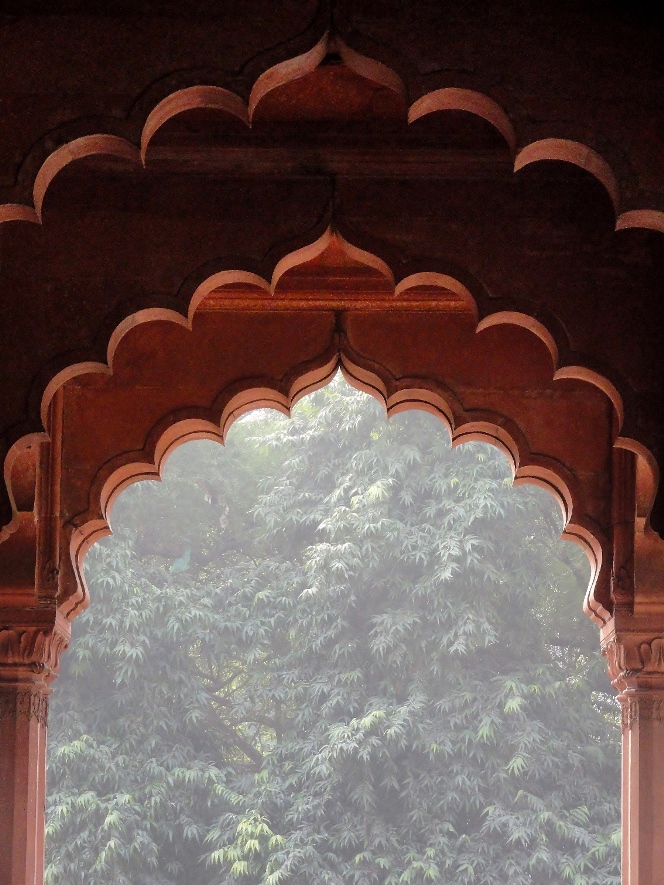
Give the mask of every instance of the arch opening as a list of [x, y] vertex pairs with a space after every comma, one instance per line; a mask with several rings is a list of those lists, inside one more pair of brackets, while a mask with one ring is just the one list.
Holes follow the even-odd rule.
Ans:
[[[207, 701], [219, 714], [228, 698], [224, 693], [230, 685], [235, 719], [245, 718], [236, 711], [247, 710], [248, 697], [255, 697], [257, 681], [271, 679], [263, 695], [263, 708], [250, 710], [251, 721], [242, 723], [217, 722], [217, 742], [232, 748], [223, 763], [234, 771], [221, 778], [208, 760], [204, 766], [181, 756], [196, 733], [211, 751], [209, 724], [191, 692], [162, 695], [162, 704], [170, 697], [159, 740], [151, 778], [170, 780], [175, 809], [166, 823], [182, 836], [186, 819], [194, 835], [189, 841], [197, 845], [196, 826], [204, 837], [205, 825], [220, 831], [204, 848], [213, 876], [237, 863], [235, 873], [241, 881], [259, 881], [287, 861], [310, 821], [306, 813], [291, 833], [286, 825], [287, 811], [276, 811], [264, 796], [280, 791], [287, 806], [289, 796], [277, 769], [284, 758], [296, 759], [298, 751], [312, 756], [311, 739], [320, 741], [314, 758], [333, 767], [327, 784], [333, 818], [339, 811], [337, 831], [345, 825], [349, 831], [353, 814], [368, 816], [378, 825], [404, 829], [395, 810], [402, 800], [407, 804], [404, 786], [426, 762], [414, 796], [407, 797], [421, 806], [434, 800], [427, 779], [432, 777], [437, 795], [457, 795], [454, 783], [462, 767], [464, 732], [473, 727], [472, 747], [463, 764], [476, 772], [479, 759], [495, 774], [494, 785], [513, 777], [519, 788], [508, 794], [490, 794], [489, 787], [479, 789], [487, 808], [478, 809], [475, 798], [451, 800], [446, 819], [449, 826], [435, 829], [436, 856], [425, 853], [432, 843], [417, 840], [426, 829], [426, 823], [405, 828], [413, 842], [410, 861], [402, 844], [397, 845], [400, 862], [442, 864], [447, 856], [457, 864], [468, 858], [468, 841], [484, 840], [486, 873], [504, 881], [505, 865], [515, 858], [500, 858], [496, 852], [505, 846], [507, 828], [538, 817], [535, 806], [547, 789], [548, 777], [554, 780], [571, 761], [567, 750], [558, 762], [552, 753], [547, 769], [545, 743], [533, 739], [533, 730], [521, 729], [525, 710], [539, 709], [538, 727], [584, 728], [584, 740], [591, 733], [585, 713], [573, 726], [573, 718], [561, 725], [558, 716], [550, 710], [552, 695], [538, 683], [542, 672], [534, 672], [527, 631], [510, 620], [525, 608], [524, 598], [533, 589], [523, 573], [527, 547], [521, 533], [534, 513], [527, 508], [543, 498], [530, 490], [508, 490], [514, 470], [509, 458], [476, 443], [452, 448], [444, 442], [439, 423], [431, 421], [432, 412], [452, 429], [443, 412], [423, 397], [395, 400], [387, 412], [395, 417], [386, 424], [375, 405], [358, 406], [361, 397], [349, 388], [340, 389], [350, 407], [344, 411], [332, 401], [328, 387], [313, 401], [306, 398], [288, 423], [277, 426], [274, 421], [261, 437], [260, 418], [249, 417], [237, 427], [238, 443], [233, 430], [228, 439], [231, 456], [253, 448], [243, 473], [236, 462], [202, 472], [199, 489], [206, 502], [202, 521], [208, 523], [216, 542], [224, 546], [225, 569], [210, 564], [209, 549], [192, 537], [206, 534], [187, 513], [189, 494], [180, 480], [178, 496], [170, 502], [170, 517], [162, 494], [152, 508], [133, 517], [135, 528], [148, 548], [160, 533], [159, 527], [181, 508], [183, 519], [171, 529], [170, 548], [151, 552], [151, 566], [130, 565], [131, 578], [123, 577], [122, 556], [108, 554], [106, 562], [111, 564], [111, 574], [107, 576], [107, 605], [100, 599], [106, 619], [116, 617], [116, 628], [107, 630], [102, 657], [120, 649], [123, 664], [112, 672], [120, 681], [109, 688], [119, 706], [118, 719], [128, 713], [138, 726], [149, 715], [144, 704], [131, 702], [132, 692], [145, 689], [152, 667], [161, 669], [218, 660], [218, 653], [225, 647], [219, 668], [206, 683]], [[154, 848], [154, 835], [139, 815], [131, 791], [125, 784], [110, 799], [96, 783], [86, 811], [86, 825], [102, 833], [102, 839], [122, 841], [121, 834], [129, 819], [145, 838], [146, 858]], [[337, 850], [339, 864], [354, 864], [359, 853], [368, 855], [356, 862], [378, 870], [385, 857], [371, 841], [371, 834], [354, 828], [366, 845], [340, 843], [332, 826], [326, 827], [318, 817], [318, 830], [329, 843], [324, 853], [318, 844], [307, 854], [308, 872]], [[170, 660], [143, 641], [128, 640], [122, 631], [119, 596], [130, 620], [144, 624], [152, 611], [172, 626]], [[522, 502], [514, 507], [517, 523], [508, 531], [522, 539], [503, 563], [487, 568], [486, 555], [491, 546], [497, 547], [504, 515], [500, 509], [510, 497]], [[339, 686], [344, 686], [352, 704], [340, 710], [318, 683], [310, 653], [319, 634], [322, 638], [313, 656], [327, 673], [334, 662], [341, 665]], [[541, 658], [550, 654], [538, 646], [540, 669], [552, 668], [544, 682], [560, 680], [562, 664], [574, 639], [558, 620], [555, 649], [546, 665]], [[268, 479], [253, 515], [261, 523], [257, 532], [236, 502], [260, 475]], [[573, 844], [572, 830], [579, 827], [579, 805], [563, 810], [559, 795], [550, 796], [555, 825], [567, 822], [569, 845]], [[314, 715], [310, 727], [325, 726], [312, 736], [307, 730], [296, 732], [297, 716], [291, 712], [302, 692], [310, 694], [308, 711]], [[235, 677], [233, 638], [240, 636], [252, 619], [257, 632], [247, 632], [242, 653], [251, 653], [251, 663]], [[186, 723], [191, 726], [187, 737], [179, 742], [177, 767], [169, 763], [163, 752], [174, 726]], [[598, 756], [593, 736], [587, 747], [574, 746], [578, 759], [571, 780], [582, 778], [583, 767]], [[602, 844], [616, 857], [615, 827], [611, 828], [608, 815], [593, 843], [598, 852]], [[589, 817], [608, 813], [606, 786], [600, 779], [591, 788], [585, 780], [582, 789], [591, 789], [597, 801]], [[518, 856], [533, 858], [533, 849], [546, 828], [544, 824], [522, 840], [514, 840]], [[530, 630], [550, 629], [560, 611], [552, 618], [543, 599]], [[92, 738], [78, 743], [73, 753], [91, 760], [101, 750]], [[195, 816], [206, 812], [204, 793], [219, 784], [218, 800], [204, 824]], [[178, 657], [183, 624], [186, 620], [197, 625], [195, 640], [184, 644], [184, 659]], [[263, 561], [242, 548], [252, 531], [261, 537]], [[178, 618], [168, 609], [169, 599], [186, 588], [187, 603]], [[487, 659], [487, 649], [497, 645], [507, 657], [494, 674]], [[303, 768], [304, 782], [295, 786], [315, 800], [314, 770]], [[270, 614], [274, 628], [256, 626], [256, 610], [264, 606], [277, 606]], [[433, 732], [457, 715], [463, 727], [454, 735]], [[60, 838], [73, 821], [54, 814], [54, 838]], [[283, 698], [284, 674], [300, 668], [300, 677], [286, 682], [294, 691], [293, 698]], [[453, 588], [452, 597], [427, 616], [428, 603], [443, 596], [446, 587]], [[163, 448], [160, 467], [184, 438], [173, 436]], [[577, 662], [566, 678], [571, 692], [575, 693], [581, 676]], [[252, 782], [252, 791], [243, 798], [233, 784], [240, 769], [243, 783]], [[222, 632], [209, 631], [209, 620], [225, 613], [226, 623]], [[274, 719], [278, 705], [287, 710], [279, 739]], [[430, 695], [434, 682], [443, 681], [451, 695], [443, 697]], [[289, 623], [297, 606], [302, 606], [312, 620]], [[374, 527], [382, 524], [381, 552], [368, 553], [377, 536]], [[466, 701], [461, 680], [478, 693], [476, 705]], [[499, 642], [495, 632], [508, 626], [514, 633], [513, 640]], [[132, 858], [116, 857], [110, 849], [103, 863], [132, 863]], [[377, 692], [357, 690], [370, 676], [378, 682]], [[374, 801], [367, 806], [357, 790], [359, 785], [373, 792]], [[366, 673], [356, 678], [351, 674], [362, 666], [366, 651], [371, 648]], [[558, 863], [568, 849], [554, 847], [549, 840], [548, 846]], [[274, 458], [274, 472], [266, 474], [260, 458]], [[502, 727], [508, 727], [512, 745], [496, 739]], [[423, 526], [412, 518], [412, 510], [427, 511]], [[423, 751], [420, 728], [424, 730], [434, 745]], [[61, 754], [59, 774], [66, 765], [71, 740]], [[217, 600], [205, 598], [205, 587], [216, 586]], [[430, 657], [427, 651], [443, 645], [446, 654]], [[152, 486], [137, 486], [139, 498], [145, 499]], [[182, 855], [169, 861], [184, 867], [191, 861]], [[55, 797], [61, 808], [67, 805], [66, 790]], [[110, 678], [107, 667], [96, 671], [102, 682]], [[551, 508], [544, 506], [539, 519], [552, 519]], [[476, 474], [470, 481], [461, 468], [471, 466]], [[412, 685], [401, 684], [399, 674], [412, 676]], [[203, 594], [196, 599], [191, 595], [197, 585], [203, 585]], [[148, 588], [156, 572], [161, 572], [163, 580]], [[136, 774], [136, 767], [127, 761], [127, 778]], [[259, 841], [256, 853], [243, 835]], [[293, 540], [288, 540], [289, 519], [296, 530]], [[389, 863], [397, 863], [397, 851], [386, 854]], [[462, 564], [470, 568], [471, 578], [462, 578]], [[305, 451], [313, 439], [314, 456], [307, 458]], [[252, 670], [252, 685], [244, 684], [244, 674]], [[388, 692], [384, 673], [396, 680]], [[412, 744], [413, 766], [404, 761]], [[538, 874], [537, 863], [545, 864], [542, 851], [532, 869]], [[287, 643], [297, 644], [297, 636], [304, 640], [295, 652]], [[577, 580], [575, 596], [577, 616], [580, 610]], [[287, 646], [285, 650], [275, 639], [276, 631]], [[590, 643], [594, 646], [594, 632], [588, 623]], [[436, 458], [448, 458], [442, 471]], [[472, 607], [477, 597], [483, 600], [485, 606]], [[529, 770], [536, 779], [526, 788]], [[413, 405], [430, 414], [415, 415]], [[362, 578], [362, 569], [367, 562], [370, 573]], [[421, 875], [424, 870], [416, 865], [412, 875]], [[298, 507], [295, 498], [302, 492], [304, 500]], [[334, 634], [335, 626], [343, 622], [340, 635]], [[469, 495], [468, 482], [475, 482], [480, 479]], [[362, 600], [361, 587], [367, 587], [367, 599]], [[98, 683], [91, 694], [99, 694], [102, 688]], [[349, 644], [358, 661], [349, 658]], [[291, 554], [287, 562], [281, 554], [285, 550]], [[214, 650], [206, 646], [208, 641], [217, 643]], [[323, 635], [326, 624], [333, 636]], [[268, 669], [278, 660], [274, 674]], [[60, 862], [67, 866], [66, 851]], [[270, 789], [263, 793], [267, 777]], [[424, 550], [418, 550], [417, 535]], [[315, 486], [323, 486], [316, 497]], [[341, 759], [338, 770], [333, 759]], [[525, 788], [529, 796], [519, 798]], [[571, 792], [579, 786], [568, 784]], [[340, 809], [345, 802], [345, 818]], [[508, 601], [511, 614], [504, 609]], [[91, 702], [89, 691], [84, 700]]]

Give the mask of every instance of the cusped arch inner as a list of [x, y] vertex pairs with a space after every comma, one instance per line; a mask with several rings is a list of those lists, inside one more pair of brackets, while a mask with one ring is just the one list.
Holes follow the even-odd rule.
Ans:
[[[562, 537], [579, 545], [587, 555], [592, 570], [586, 603], [587, 610], [596, 620], [604, 620], [605, 609], [593, 599], [593, 592], [602, 568], [603, 543], [582, 520], [575, 521], [574, 481], [552, 460], [532, 455], [522, 434], [501, 416], [469, 416], [460, 420], [460, 407], [452, 395], [432, 388], [401, 387], [391, 392], [383, 380], [345, 357], [339, 362], [335, 359], [299, 374], [294, 378], [288, 391], [262, 386], [249, 386], [223, 399], [224, 404], [215, 417], [181, 417], [176, 413], [165, 417], [151, 432], [151, 438], [143, 451], [124, 454], [103, 468], [97, 476], [91, 493], [98, 503], [92, 501], [87, 517], [77, 521], [70, 534], [70, 548], [77, 584], [77, 592], [69, 603], [69, 616], [73, 616], [87, 604], [87, 592], [83, 569], [84, 556], [95, 542], [110, 533], [110, 514], [114, 503], [125, 488], [138, 481], [159, 478], [170, 454], [186, 442], [196, 439], [210, 439], [223, 443], [230, 427], [242, 415], [251, 410], [268, 407], [289, 415], [294, 404], [302, 397], [329, 382], [339, 368], [349, 385], [372, 395], [385, 407], [387, 417], [409, 410], [421, 410], [436, 416], [448, 430], [452, 445], [474, 440], [491, 444], [505, 455], [510, 465], [514, 484], [535, 484], [551, 493], [561, 508], [564, 526]], [[95, 510], [99, 513], [96, 518], [89, 518]]]

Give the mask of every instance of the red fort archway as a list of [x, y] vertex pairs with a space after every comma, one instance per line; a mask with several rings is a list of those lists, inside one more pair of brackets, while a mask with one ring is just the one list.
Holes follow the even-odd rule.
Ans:
[[0, 143], [0, 354], [0, 439], [5, 481], [0, 492], [0, 825], [8, 862], [0, 868], [0, 885], [40, 885], [42, 879], [44, 767], [47, 697], [74, 617], [88, 602], [80, 567], [87, 548], [108, 529], [108, 510], [125, 484], [155, 475], [170, 449], [189, 438], [222, 437], [238, 413], [268, 403], [283, 409], [341, 367], [350, 381], [382, 399], [389, 411], [421, 407], [441, 415], [457, 439], [482, 438], [500, 446], [512, 461], [516, 481], [542, 484], [557, 496], [565, 516], [565, 535], [585, 547], [593, 569], [584, 608], [598, 625], [609, 671], [623, 703], [624, 797], [623, 880], [630, 885], [664, 884], [664, 670], [664, 494], [658, 480], [664, 457], [664, 330], [658, 314], [664, 285], [664, 154], [657, 29], [615, 4], [531, 9], [507, 2], [451, 12], [414, 1], [405, 15], [397, 2], [275, 5], [253, 0], [242, 21], [189, 0], [175, 13], [166, 1], [128, 9], [118, 1], [106, 17], [60, 0], [46, 16], [32, 12], [7, 21], [14, 39], [0, 46], [7, 136]]

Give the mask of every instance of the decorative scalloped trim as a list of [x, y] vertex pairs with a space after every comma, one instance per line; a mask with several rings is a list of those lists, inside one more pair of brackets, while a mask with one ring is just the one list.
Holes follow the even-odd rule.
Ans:
[[343, 62], [354, 72], [362, 77], [385, 87], [394, 92], [407, 102], [407, 91], [404, 83], [400, 76], [391, 68], [381, 62], [359, 53], [347, 45], [337, 36], [334, 41]]
[[504, 137], [513, 155], [516, 149], [517, 137], [514, 128], [506, 112], [497, 102], [485, 95], [474, 90], [449, 87], [432, 91], [422, 96], [411, 105], [408, 112], [408, 124], [412, 123], [426, 115], [440, 111], [455, 110], [470, 113], [484, 120], [494, 127]]
[[619, 210], [620, 197], [618, 182], [610, 166], [599, 154], [589, 147], [576, 141], [560, 138], [548, 138], [533, 142], [522, 148], [515, 158], [514, 171], [516, 172], [535, 162], [552, 160], [570, 163], [593, 175], [606, 189], [612, 202], [617, 217]]
[[614, 443], [615, 447], [625, 449], [634, 453], [637, 457], [637, 487], [647, 503], [643, 512], [637, 512], [637, 519], [640, 523], [644, 532], [653, 532], [649, 525], [649, 514], [660, 483], [660, 469], [656, 459], [648, 449], [638, 441], [631, 438], [619, 436]]
[[249, 127], [250, 123], [248, 108], [245, 102], [236, 94], [226, 89], [220, 87], [200, 85], [182, 89], [172, 93], [156, 105], [147, 117], [141, 136], [141, 146], [140, 151], [143, 165], [145, 165], [147, 152], [151, 139], [164, 124], [179, 114], [196, 109], [205, 109], [222, 111], [236, 117]]
[[[112, 156], [145, 165], [150, 142], [161, 126], [180, 113], [196, 108], [214, 109], [230, 113], [250, 126], [257, 107], [261, 100], [275, 88], [305, 76], [320, 65], [331, 46], [337, 49], [346, 65], [359, 75], [390, 89], [406, 99], [406, 88], [398, 74], [384, 64], [357, 52], [337, 38], [331, 41], [327, 31], [308, 52], [281, 62], [263, 72], [253, 84], [248, 104], [236, 93], [221, 87], [202, 84], [177, 90], [164, 98], [150, 111], [143, 125], [139, 148], [120, 136], [102, 133], [90, 134], [72, 140], [54, 150], [44, 161], [38, 171], [33, 184], [34, 208], [21, 204], [0, 204], [0, 224], [6, 221], [40, 222], [46, 191], [59, 171], [74, 160], [93, 155]], [[644, 208], [635, 209], [619, 214], [620, 191], [616, 175], [606, 160], [589, 146], [567, 138], [547, 138], [528, 143], [517, 152], [518, 136], [505, 109], [486, 94], [466, 88], [446, 87], [423, 95], [409, 107], [407, 117], [409, 123], [435, 112], [457, 109], [473, 114], [491, 124], [502, 135], [515, 157], [514, 172], [536, 162], [552, 160], [570, 163], [593, 175], [607, 190], [616, 214], [616, 230], [643, 228], [664, 233], [664, 211]]]
[[0, 544], [4, 541], [19, 528], [20, 520], [20, 516], [16, 507], [16, 503], [12, 488], [11, 477], [12, 472], [16, 459], [27, 446], [35, 445], [43, 441], [47, 438], [45, 432], [36, 432], [24, 436], [11, 446], [4, 460], [3, 473], [4, 482], [7, 489], [12, 510], [12, 518], [8, 524], [0, 528]]
[[215, 439], [223, 444], [230, 426], [243, 414], [255, 408], [272, 407], [288, 415], [297, 400], [329, 382], [339, 367], [350, 384], [370, 394], [384, 404], [388, 417], [407, 410], [424, 410], [439, 417], [448, 429], [454, 446], [470, 440], [480, 440], [498, 447], [510, 461], [515, 485], [526, 483], [539, 485], [554, 495], [562, 510], [565, 526], [563, 537], [581, 546], [587, 554], [592, 569], [586, 604], [588, 612], [597, 623], [606, 623], [610, 614], [594, 597], [594, 592], [610, 558], [605, 555], [608, 543], [595, 526], [576, 516], [575, 505], [578, 495], [575, 479], [554, 459], [532, 454], [521, 429], [503, 415], [491, 412], [466, 412], [453, 394], [437, 385], [422, 387], [422, 380], [395, 379], [385, 371], [364, 365], [345, 346], [340, 348], [335, 336], [332, 346], [316, 359], [296, 368], [284, 379], [254, 379], [222, 392], [211, 409], [171, 413], [155, 424], [143, 450], [124, 454], [103, 466], [93, 483], [88, 511], [73, 521], [69, 528], [71, 557], [78, 585], [76, 594], [63, 605], [63, 612], [71, 619], [87, 605], [88, 595], [83, 572], [83, 559], [92, 545], [110, 532], [110, 512], [120, 493], [132, 483], [146, 479], [160, 479], [167, 458], [180, 445], [194, 439]]
[[640, 209], [625, 212], [618, 216], [616, 223], [616, 231], [621, 230], [637, 228], [652, 230], [660, 233], [664, 233], [664, 212], [656, 210]]
[[531, 452], [526, 439], [518, 426], [504, 415], [488, 411], [465, 412], [455, 395], [436, 384], [435, 388], [420, 388], [421, 381], [398, 380], [391, 378], [386, 381], [368, 367], [353, 363], [342, 351], [340, 367], [348, 383], [372, 395], [385, 405], [388, 416], [411, 409], [426, 411], [439, 417], [448, 428], [453, 446], [472, 440], [487, 442], [503, 452], [511, 464], [514, 485], [525, 484], [538, 485], [553, 495], [561, 508], [565, 526], [562, 537], [575, 543], [583, 549], [590, 563], [591, 575], [584, 603], [585, 613], [600, 626], [610, 619], [610, 613], [598, 598], [598, 590], [604, 598], [609, 599], [608, 551], [610, 546], [608, 540], [589, 519], [576, 515], [575, 501], [578, 497], [575, 478], [568, 473], [556, 459]]
[[478, 333], [488, 328], [505, 324], [518, 326], [526, 329], [536, 335], [546, 346], [550, 354], [554, 368], [559, 364], [559, 350], [555, 339], [542, 323], [532, 317], [517, 311], [500, 311], [483, 318], [478, 324], [477, 329]]
[[396, 284], [394, 293], [397, 297], [407, 291], [421, 286], [436, 287], [452, 292], [463, 300], [466, 310], [473, 313], [476, 323], [479, 318], [477, 302], [469, 289], [457, 279], [449, 275], [437, 272], [429, 272], [425, 271], [411, 274], [403, 278]]
[[15, 221], [22, 221], [39, 224], [41, 220], [33, 207], [21, 204], [4, 204], [0, 206], [0, 223]]
[[223, 391], [209, 410], [195, 409], [193, 415], [180, 411], [166, 416], [154, 426], [142, 450], [125, 454], [105, 465], [96, 478], [91, 491], [89, 509], [69, 526], [71, 558], [77, 584], [77, 592], [60, 606], [63, 612], [70, 620], [86, 607], [89, 599], [83, 570], [83, 558], [94, 543], [110, 533], [110, 513], [119, 494], [131, 484], [144, 479], [159, 479], [169, 455], [183, 443], [196, 439], [213, 439], [223, 444], [231, 425], [246, 412], [259, 408], [273, 408], [287, 415], [299, 399], [328, 383], [336, 372], [338, 365], [338, 349], [336, 341], [318, 358], [298, 367], [282, 379], [252, 379]]
[[270, 284], [268, 286], [269, 291], [273, 293], [279, 280], [286, 272], [299, 265], [301, 265], [316, 258], [321, 255], [332, 242], [334, 235], [331, 227], [328, 227], [322, 235], [317, 240], [283, 256], [277, 263], [273, 271]]
[[581, 380], [593, 385], [603, 391], [613, 405], [614, 410], [618, 420], [618, 431], [624, 423], [624, 405], [622, 397], [614, 385], [607, 379], [597, 372], [586, 367], [574, 365], [568, 365], [558, 368], [554, 375], [554, 380], [565, 379], [572, 379]]
[[140, 152], [135, 146], [125, 139], [118, 136], [105, 134], [95, 134], [81, 137], [63, 145], [55, 150], [43, 163], [36, 176], [33, 188], [34, 205], [36, 214], [40, 222], [42, 221], [42, 207], [46, 192], [56, 175], [66, 166], [72, 162], [89, 156], [100, 155], [108, 156], [126, 160], [133, 163], [140, 163]]

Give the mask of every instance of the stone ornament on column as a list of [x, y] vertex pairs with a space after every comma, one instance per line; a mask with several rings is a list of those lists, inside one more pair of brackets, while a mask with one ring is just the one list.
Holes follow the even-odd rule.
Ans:
[[640, 631], [611, 637], [603, 646], [602, 651], [607, 660], [609, 674], [613, 685], [620, 692], [631, 689], [664, 688], [664, 636], [649, 637], [643, 635]]
[[61, 653], [67, 648], [69, 641], [69, 624], [65, 621], [57, 621], [53, 628], [16, 627], [0, 629], [0, 720], [7, 716], [19, 716], [29, 719], [35, 718], [43, 725], [47, 725], [49, 685], [56, 678]]
[[57, 674], [60, 655], [67, 648], [70, 637], [70, 624], [65, 619], [56, 616], [55, 624], [49, 627], [33, 626], [3, 627], [0, 631], [0, 678], [4, 672], [27, 670], [36, 675], [41, 674], [46, 681], [51, 681]]
[[641, 634], [637, 634], [619, 638], [614, 637], [603, 647], [603, 653], [607, 660], [609, 674], [613, 685], [619, 693], [618, 698], [621, 704], [621, 722], [623, 730], [630, 727], [638, 721], [651, 721], [664, 722], [664, 637], [659, 636], [645, 640]]

